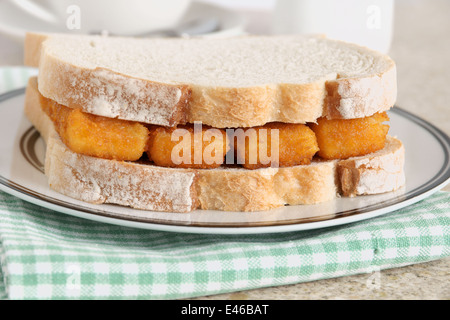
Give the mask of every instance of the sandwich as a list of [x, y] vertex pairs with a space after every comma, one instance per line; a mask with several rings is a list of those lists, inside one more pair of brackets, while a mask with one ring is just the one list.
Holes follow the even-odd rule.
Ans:
[[405, 185], [404, 164], [405, 149], [401, 141], [389, 135], [389, 109], [394, 106], [397, 92], [395, 63], [388, 56], [357, 45], [316, 36], [248, 36], [220, 39], [140, 39], [98, 36], [28, 33], [25, 42], [25, 65], [39, 68], [39, 76], [30, 79], [26, 92], [25, 114], [46, 141], [45, 171], [50, 188], [68, 197], [95, 204], [109, 203], [144, 210], [183, 213], [199, 210], [237, 211], [242, 212], [264, 211], [287, 205], [312, 205], [341, 198], [392, 192]]

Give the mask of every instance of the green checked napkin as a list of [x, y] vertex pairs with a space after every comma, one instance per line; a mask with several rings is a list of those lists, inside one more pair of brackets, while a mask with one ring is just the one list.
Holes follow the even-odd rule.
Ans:
[[84, 220], [41, 208], [0, 192], [0, 248], [3, 285], [0, 295], [12, 299], [172, 299], [192, 297], [296, 283], [355, 274], [366, 273], [443, 258], [450, 255], [450, 193], [441, 192], [415, 205], [379, 218], [340, 227], [319, 230], [267, 235], [200, 235], [159, 232], [121, 227]]
[[[450, 256], [450, 193], [440, 192], [410, 207], [366, 221], [326, 229], [278, 234], [250, 235], [203, 235], [168, 233], [128, 228], [100, 223], [73, 217], [36, 206], [4, 193], [0, 191], [0, 297], [4, 299], [174, 299], [203, 296], [265, 287], [298, 283], [322, 279], [365, 273], [439, 259]], [[13, 68], [0, 70], [0, 90], [9, 90], [25, 85], [29, 75], [37, 73], [34, 69]]]
[[0, 67], [0, 94], [4, 93], [8, 91], [24, 87], [27, 85], [29, 77], [37, 75], [37, 69], [32, 68], [18, 67]]

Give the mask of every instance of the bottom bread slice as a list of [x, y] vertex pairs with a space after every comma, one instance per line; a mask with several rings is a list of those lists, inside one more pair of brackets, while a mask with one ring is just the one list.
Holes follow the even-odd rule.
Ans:
[[124, 162], [96, 158], [74, 153], [61, 141], [53, 126], [52, 122], [43, 111], [40, 104], [39, 93], [33, 86], [28, 86], [25, 101], [25, 114], [43, 137], [47, 146], [45, 164], [45, 171], [50, 187], [61, 194], [86, 202], [98, 204], [106, 203], [122, 205], [144, 210], [174, 212], [190, 212], [197, 209], [232, 211], [264, 211], [286, 205], [304, 205], [315, 204], [333, 200], [340, 196], [357, 196], [395, 191], [405, 184], [404, 165], [404, 147], [401, 141], [389, 136], [384, 149], [369, 155], [340, 161], [315, 161], [309, 165], [281, 168], [268, 168], [256, 170], [249, 170], [241, 168], [222, 168], [207, 170], [179, 169], [159, 167], [147, 164]]

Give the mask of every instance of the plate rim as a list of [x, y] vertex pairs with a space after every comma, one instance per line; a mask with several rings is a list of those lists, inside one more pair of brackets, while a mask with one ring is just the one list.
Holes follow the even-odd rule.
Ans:
[[[422, 200], [441, 190], [450, 180], [450, 137], [443, 131], [426, 120], [401, 108], [396, 105], [391, 111], [415, 123], [430, 133], [440, 145], [444, 152], [444, 164], [436, 174], [425, 183], [405, 194], [388, 200], [359, 209], [358, 208], [336, 213], [336, 217], [332, 219], [302, 223], [289, 223], [289, 220], [275, 225], [251, 226], [242, 227], [238, 226], [210, 225], [203, 225], [171, 224], [167, 222], [151, 222], [127, 217], [111, 216], [104, 210], [93, 211], [93, 209], [79, 206], [65, 201], [46, 196], [22, 186], [0, 175], [0, 190], [23, 200], [48, 209], [77, 217], [99, 222], [133, 228], [161, 231], [184, 233], [213, 234], [241, 234], [274, 233], [311, 230], [343, 225], [369, 219], [409, 206]], [[26, 88], [19, 88], [0, 95], [0, 104], [8, 100], [25, 94]]]

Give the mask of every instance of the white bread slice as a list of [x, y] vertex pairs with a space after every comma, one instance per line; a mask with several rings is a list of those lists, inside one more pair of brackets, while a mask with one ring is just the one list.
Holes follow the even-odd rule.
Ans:
[[32, 78], [27, 88], [25, 104], [25, 114], [46, 140], [47, 146], [45, 170], [51, 189], [76, 199], [92, 203], [112, 203], [146, 210], [172, 212], [189, 212], [196, 209], [235, 211], [263, 211], [286, 205], [315, 204], [332, 200], [339, 196], [339, 192], [345, 195], [353, 196], [393, 191], [403, 186], [405, 179], [403, 170], [404, 148], [400, 141], [388, 136], [386, 148], [370, 155], [342, 161], [316, 161], [310, 165], [285, 168], [271, 168], [255, 170], [248, 170], [240, 168], [222, 168], [210, 170], [193, 170], [164, 168], [146, 164], [120, 162], [90, 157], [73, 153], [62, 142], [54, 129], [51, 121], [41, 108], [36, 79]]
[[199, 121], [216, 128], [258, 126], [270, 122], [306, 123], [315, 121], [322, 116], [345, 119], [366, 117], [389, 109], [394, 105], [397, 93], [395, 64], [388, 56], [356, 45], [315, 36], [249, 36], [221, 39], [143, 39], [28, 33], [25, 42], [25, 63], [39, 68], [39, 91], [46, 97], [66, 106], [80, 108], [86, 112], [103, 116], [172, 127], [178, 123]]

